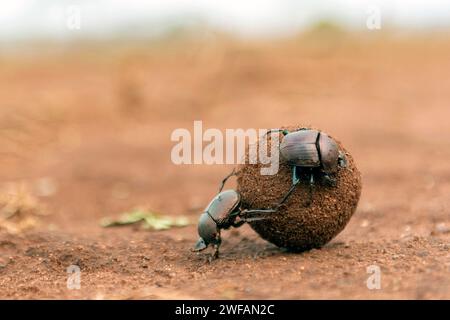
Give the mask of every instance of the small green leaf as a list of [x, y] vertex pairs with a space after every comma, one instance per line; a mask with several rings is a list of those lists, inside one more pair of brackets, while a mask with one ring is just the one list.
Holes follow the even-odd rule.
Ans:
[[122, 214], [119, 219], [115, 220], [108, 218], [102, 219], [100, 223], [102, 227], [107, 227], [120, 226], [138, 223], [141, 222], [144, 229], [159, 230], [165, 230], [169, 229], [173, 227], [183, 227], [189, 225], [189, 220], [185, 217], [180, 216], [180, 217], [161, 216], [153, 212], [140, 209], [136, 209], [132, 211]]
[[185, 217], [176, 217], [174, 221], [174, 225], [178, 227], [182, 227], [187, 226], [190, 224], [189, 219]]

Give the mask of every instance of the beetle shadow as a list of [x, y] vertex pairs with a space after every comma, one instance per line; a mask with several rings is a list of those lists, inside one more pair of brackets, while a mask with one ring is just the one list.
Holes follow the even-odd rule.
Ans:
[[222, 252], [220, 258], [229, 260], [244, 259], [252, 259], [265, 258], [274, 256], [283, 255], [289, 252], [287, 249], [281, 248], [256, 236], [255, 237], [241, 236], [236, 239], [229, 239], [225, 241], [222, 247]]
[[287, 256], [285, 255], [298, 256], [307, 255], [316, 252], [338, 249], [346, 247], [347, 243], [340, 241], [333, 241], [322, 246], [317, 246], [301, 248], [287, 248], [279, 247], [256, 236], [255, 237], [239, 236], [239, 239], [229, 239], [223, 243], [220, 259], [228, 260], [245, 259], [254, 259], [278, 256]]
[[[213, 249], [209, 248], [196, 254], [196, 261], [202, 263], [210, 263], [222, 261], [252, 260], [262, 259], [271, 257], [296, 256], [315, 254], [322, 250], [331, 250], [343, 248], [348, 244], [339, 240], [328, 243], [321, 247], [303, 248], [298, 249], [290, 248], [285, 248], [279, 247], [269, 242], [264, 240], [255, 234], [242, 234], [239, 232], [232, 232], [229, 237], [225, 238], [220, 249], [220, 255], [218, 259], [212, 259]], [[192, 259], [191, 254], [189, 259]]]
[[205, 263], [220, 263], [220, 261], [256, 260], [274, 257], [303, 256], [307, 257], [311, 255], [320, 255], [322, 250], [326, 251], [331, 250], [344, 248], [347, 244], [339, 241], [328, 243], [321, 247], [315, 247], [306, 249], [282, 248], [257, 237], [253, 238], [253, 237], [240, 236], [239, 239], [232, 239], [224, 241], [219, 259], [212, 259], [212, 251], [198, 253], [196, 261], [201, 263], [201, 265]]

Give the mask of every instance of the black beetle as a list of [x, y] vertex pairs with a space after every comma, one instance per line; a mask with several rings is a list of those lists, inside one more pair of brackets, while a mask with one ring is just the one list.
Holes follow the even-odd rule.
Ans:
[[282, 204], [288, 198], [300, 181], [297, 170], [305, 168], [309, 170], [310, 176], [309, 182], [310, 188], [310, 197], [308, 205], [312, 203], [312, 191], [314, 184], [314, 174], [319, 172], [322, 181], [332, 186], [336, 186], [336, 180], [331, 176], [338, 171], [338, 167], [346, 167], [346, 159], [344, 153], [340, 151], [337, 143], [325, 133], [318, 130], [305, 128], [301, 128], [293, 132], [283, 129], [275, 129], [269, 130], [266, 134], [273, 132], [281, 132], [284, 137], [279, 147], [281, 156], [285, 159], [292, 168], [292, 186], [283, 199]]
[[198, 233], [200, 237], [195, 246], [192, 250], [197, 252], [206, 249], [210, 244], [214, 246], [215, 251], [213, 257], [218, 259], [221, 240], [220, 230], [232, 227], [241, 227], [245, 222], [249, 222], [266, 219], [266, 214], [275, 213], [278, 209], [279, 205], [274, 209], [258, 209], [254, 210], [246, 209], [242, 209], [241, 196], [236, 190], [228, 190], [222, 191], [226, 181], [232, 176], [236, 174], [234, 170], [223, 181], [218, 193], [208, 205], [200, 216], [198, 227]]

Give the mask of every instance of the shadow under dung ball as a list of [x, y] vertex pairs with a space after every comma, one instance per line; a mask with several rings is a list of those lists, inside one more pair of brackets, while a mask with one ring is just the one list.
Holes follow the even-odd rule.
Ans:
[[[315, 177], [315, 183], [312, 194], [312, 200], [310, 204], [310, 173], [309, 169], [298, 168], [297, 174], [301, 181], [291, 195], [278, 212], [270, 214], [268, 219], [251, 222], [251, 227], [264, 239], [278, 246], [295, 251], [302, 251], [323, 246], [343, 230], [355, 211], [361, 194], [361, 176], [352, 157], [345, 149], [339, 141], [330, 136], [336, 141], [340, 149], [345, 155], [347, 163], [345, 167], [340, 167], [333, 177], [336, 179], [336, 186], [331, 186], [320, 181], [320, 170], [316, 170]], [[292, 185], [292, 168], [280, 154], [280, 164], [278, 173], [274, 175], [261, 175], [259, 170], [267, 165], [257, 164], [247, 164], [240, 165], [237, 175], [238, 189], [242, 198], [243, 207], [250, 209], [273, 208], [283, 197]], [[283, 127], [291, 132], [303, 127]], [[280, 133], [280, 143], [284, 137]], [[270, 137], [268, 142], [270, 147]]]

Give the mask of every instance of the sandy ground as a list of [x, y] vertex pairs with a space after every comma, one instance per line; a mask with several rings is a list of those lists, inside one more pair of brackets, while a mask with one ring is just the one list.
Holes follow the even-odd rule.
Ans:
[[[340, 35], [303, 37], [271, 43], [237, 43], [231, 40], [179, 41], [149, 45], [73, 48], [47, 53], [23, 52], [18, 56], [0, 55], [0, 181], [2, 190], [22, 188], [15, 205], [18, 209], [8, 228], [0, 225], [0, 298], [14, 299], [31, 298], [144, 298], [148, 299], [249, 298], [325, 299], [329, 298], [450, 299], [450, 125], [450, 41], [447, 37], [387, 38], [373, 35], [356, 38]], [[222, 258], [209, 263], [208, 253], [194, 254], [188, 251], [197, 239], [196, 222], [199, 214], [215, 193], [219, 182], [231, 167], [223, 165], [174, 165], [170, 159], [170, 134], [176, 127], [192, 130], [193, 120], [203, 120], [204, 128], [267, 128], [305, 122], [320, 128], [339, 138], [354, 157], [363, 177], [363, 190], [358, 209], [345, 230], [323, 248], [299, 254], [286, 252], [261, 239], [247, 226], [223, 234]], [[130, 227], [105, 229], [99, 226], [100, 218], [117, 215], [136, 206], [145, 206], [168, 215], [190, 217], [192, 226], [156, 232]], [[67, 268], [70, 264], [81, 267], [81, 289], [67, 289]], [[371, 275], [367, 268], [374, 265], [381, 270], [381, 288], [370, 290], [366, 282]]]

